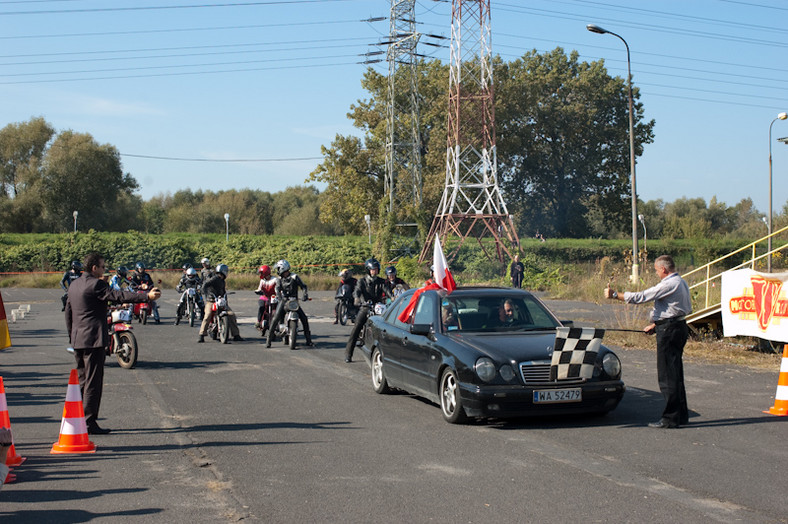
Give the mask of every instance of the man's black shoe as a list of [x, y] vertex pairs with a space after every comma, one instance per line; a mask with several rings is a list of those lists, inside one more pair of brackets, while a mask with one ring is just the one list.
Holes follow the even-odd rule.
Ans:
[[204, 335], [199, 335], [198, 342], [199, 343], [204, 343], [205, 340]]
[[352, 361], [353, 360], [349, 357], [346, 357], [345, 360], [346, 363], [351, 363]]
[[244, 340], [240, 335], [236, 335], [231, 339], [234, 341], [244, 341]]
[[677, 425], [673, 425], [668, 423], [663, 420], [658, 420], [660, 421], [653, 422], [648, 424], [648, 427], [652, 428], [661, 429], [672, 429], [680, 427]]
[[311, 340], [309, 341], [307, 341], [305, 345], [308, 347], [314, 347], [315, 345]]
[[87, 427], [87, 433], [91, 435], [103, 435], [108, 434], [112, 431], [111, 430], [106, 428], [101, 428], [98, 424], [94, 424], [92, 425]]

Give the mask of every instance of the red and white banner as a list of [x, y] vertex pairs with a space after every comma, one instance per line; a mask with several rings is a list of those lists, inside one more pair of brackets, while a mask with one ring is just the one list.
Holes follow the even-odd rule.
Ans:
[[776, 341], [788, 341], [788, 286], [783, 285], [788, 281], [788, 273], [762, 273], [747, 269], [723, 272], [721, 278], [721, 308], [724, 336], [751, 336]]

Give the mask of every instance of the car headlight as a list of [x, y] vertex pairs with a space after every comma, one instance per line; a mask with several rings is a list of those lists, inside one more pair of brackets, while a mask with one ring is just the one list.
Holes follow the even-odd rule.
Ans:
[[482, 357], [477, 360], [475, 365], [475, 369], [476, 373], [482, 381], [487, 382], [491, 381], [495, 378], [496, 372], [496, 368], [494, 363], [491, 359], [486, 357]]
[[500, 367], [499, 372], [501, 376], [505, 381], [509, 382], [513, 380], [515, 376], [515, 372], [511, 366], [506, 364]]
[[621, 363], [619, 359], [614, 353], [608, 353], [604, 355], [602, 361], [602, 365], [603, 369], [608, 376], [615, 379], [619, 378], [621, 373]]

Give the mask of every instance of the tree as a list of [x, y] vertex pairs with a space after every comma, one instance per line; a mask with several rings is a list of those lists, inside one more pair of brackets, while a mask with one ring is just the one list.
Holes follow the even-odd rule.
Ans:
[[[624, 79], [609, 77], [602, 61], [587, 63], [578, 61], [578, 53], [574, 50], [568, 57], [560, 47], [540, 55], [535, 50], [508, 64], [496, 60], [496, 123], [499, 175], [503, 182], [506, 200], [515, 211], [521, 230], [563, 237], [585, 237], [590, 233], [589, 212], [596, 209], [608, 228], [620, 228], [629, 218], [630, 187], [629, 172], [628, 99]], [[642, 122], [643, 109], [637, 88], [633, 88], [635, 119], [635, 155], [642, 155], [643, 145], [652, 141], [654, 121]]]
[[0, 197], [5, 196], [15, 197], [28, 188], [34, 186], [40, 177], [40, 170], [41, 160], [46, 150], [46, 146], [55, 133], [53, 128], [41, 116], [24, 123], [12, 123], [0, 130]]
[[123, 174], [119, 153], [115, 147], [107, 144], [101, 146], [88, 134], [65, 131], [57, 136], [47, 153], [42, 171], [41, 196], [45, 206], [44, 219], [51, 231], [66, 231], [70, 229], [73, 210], [78, 211], [81, 228], [111, 231], [126, 231], [136, 223], [136, 216], [124, 215], [124, 206], [119, 205], [139, 187], [136, 181], [130, 174]]

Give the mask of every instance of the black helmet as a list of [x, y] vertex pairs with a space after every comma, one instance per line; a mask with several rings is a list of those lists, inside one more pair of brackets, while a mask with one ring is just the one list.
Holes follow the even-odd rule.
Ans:
[[128, 270], [125, 266], [119, 266], [116, 271], [117, 275], [118, 275], [124, 278], [127, 276]]
[[393, 266], [388, 266], [385, 271], [386, 275], [392, 275], [396, 276], [397, 272], [396, 267], [392, 265]]
[[140, 272], [146, 270], [146, 267], [144, 263], [142, 262], [137, 262], [135, 266], [136, 271]]
[[193, 267], [190, 263], [184, 263], [182, 267], [183, 271], [185, 272], [189, 269]]
[[75, 260], [71, 262], [71, 269], [75, 271], [82, 271], [83, 266], [81, 262], [77, 260]]
[[365, 261], [365, 268], [367, 272], [369, 275], [372, 269], [377, 269], [378, 273], [380, 270], [380, 264], [375, 258], [371, 258]]
[[228, 276], [229, 270], [228, 266], [225, 264], [218, 264], [216, 268], [216, 272], [224, 275], [225, 279]]

